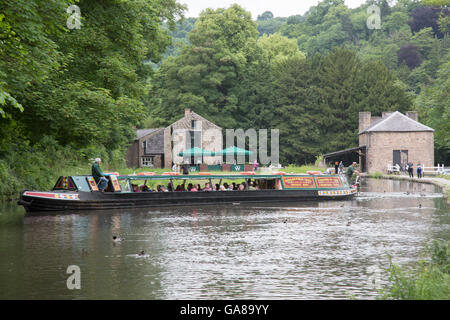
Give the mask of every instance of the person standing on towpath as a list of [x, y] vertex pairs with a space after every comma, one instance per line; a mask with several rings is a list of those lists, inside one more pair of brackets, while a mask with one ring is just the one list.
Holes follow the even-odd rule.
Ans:
[[408, 169], [409, 177], [412, 178], [414, 177], [414, 172], [413, 163], [408, 163]]

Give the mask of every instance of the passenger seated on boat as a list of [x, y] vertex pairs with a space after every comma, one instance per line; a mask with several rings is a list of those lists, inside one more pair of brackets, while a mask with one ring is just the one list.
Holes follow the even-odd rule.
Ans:
[[209, 183], [205, 183], [205, 188], [203, 188], [203, 191], [213, 191]]
[[141, 192], [151, 192], [151, 190], [147, 187], [149, 186], [143, 185], [141, 185], [140, 188]]
[[175, 191], [177, 192], [181, 192], [182, 190], [181, 185], [179, 185], [177, 186]]
[[238, 187], [235, 182], [232, 182], [232, 190], [235, 190], [233, 191], [238, 190]]
[[196, 184], [195, 187], [197, 190], [198, 191], [202, 191], [200, 184]]
[[132, 183], [132, 188], [133, 192], [141, 192], [141, 191], [138, 186], [139, 185], [133, 184]]
[[172, 192], [173, 190], [174, 192], [174, 187], [172, 182], [169, 182], [168, 185], [168, 191]]
[[245, 191], [246, 189], [246, 185], [243, 181], [243, 183], [239, 184], [239, 191]]
[[219, 191], [220, 187], [220, 185], [219, 184], [215, 184], [215, 190], [218, 191]]
[[229, 184], [225, 182], [224, 185], [223, 185], [226, 191], [232, 191], [233, 190], [231, 185], [227, 185]]
[[278, 190], [282, 190], [281, 180], [279, 179], [277, 179], [275, 189]]
[[250, 181], [249, 184], [248, 190], [256, 190], [255, 186], [255, 182], [254, 181]]
[[191, 183], [189, 183], [188, 186], [187, 190], [191, 192], [196, 192], [199, 190]]
[[161, 192], [168, 192], [168, 190], [163, 184], [161, 187]]
[[220, 191], [226, 191], [226, 188], [222, 185], [220, 185], [219, 190]]

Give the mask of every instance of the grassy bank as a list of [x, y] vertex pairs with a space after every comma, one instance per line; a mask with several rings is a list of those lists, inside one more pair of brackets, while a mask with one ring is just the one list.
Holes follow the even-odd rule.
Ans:
[[412, 266], [408, 267], [401, 267], [391, 262], [388, 270], [389, 274], [389, 286], [382, 291], [382, 299], [415, 300], [446, 300], [450, 299], [450, 241], [434, 241], [431, 245], [427, 247], [422, 258]]
[[81, 149], [69, 146], [62, 147], [53, 139], [43, 137], [41, 143], [31, 146], [22, 141], [0, 152], [0, 200], [9, 200], [17, 198], [20, 191], [24, 189], [45, 190], [51, 189], [54, 185], [58, 177], [62, 175], [79, 175], [90, 174], [91, 170], [91, 158], [100, 157], [105, 161], [104, 169], [108, 170], [112, 168], [124, 166], [123, 156], [120, 152], [114, 151], [109, 151], [101, 147], [89, 147]]

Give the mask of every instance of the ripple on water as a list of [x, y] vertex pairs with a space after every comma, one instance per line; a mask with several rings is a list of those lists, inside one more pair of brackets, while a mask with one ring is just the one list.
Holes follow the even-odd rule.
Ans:
[[[447, 208], [441, 204], [442, 196], [431, 186], [424, 187], [411, 184], [397, 184], [392, 181], [379, 180], [363, 184], [361, 196], [351, 201], [306, 202], [291, 204], [269, 204], [175, 208], [135, 211], [96, 212], [76, 214], [26, 217], [20, 227], [1, 228], [0, 261], [1, 298], [124, 299], [341, 299], [352, 297], [372, 299], [378, 294], [377, 288], [386, 283], [386, 275], [382, 272], [388, 265], [388, 253], [397, 263], [410, 263], [417, 258], [427, 240], [449, 234], [450, 224]], [[82, 273], [82, 291], [70, 293], [65, 286], [67, 265], [79, 265]], [[119, 245], [111, 242], [112, 235], [119, 235], [124, 239]], [[375, 277], [378, 281], [376, 287], [369, 282]], [[81, 253], [83, 248], [89, 252], [85, 257]], [[145, 256], [136, 255], [144, 249]]]

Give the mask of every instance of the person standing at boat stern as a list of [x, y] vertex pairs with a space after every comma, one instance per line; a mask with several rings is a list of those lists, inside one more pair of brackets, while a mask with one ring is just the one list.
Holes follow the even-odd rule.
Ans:
[[356, 179], [357, 178], [353, 179], [353, 175], [354, 173], [358, 174], [358, 171], [355, 170], [356, 165], [357, 166], [356, 162], [353, 162], [352, 165], [347, 168], [346, 172], [347, 180], [353, 184], [354, 184]]
[[108, 181], [105, 177], [104, 173], [101, 170], [99, 165], [101, 161], [101, 159], [100, 158], [96, 158], [92, 166], [92, 175], [94, 179], [97, 184], [99, 190], [102, 191], [106, 188]]

